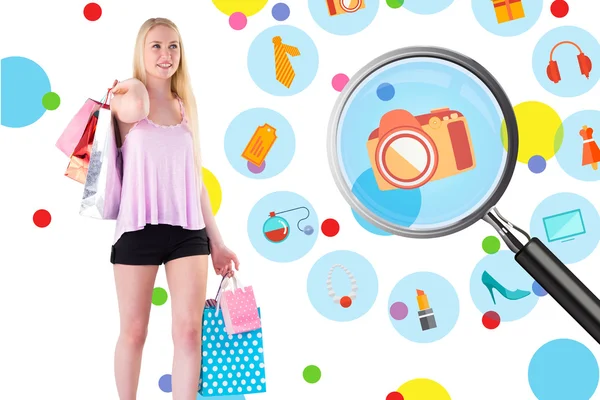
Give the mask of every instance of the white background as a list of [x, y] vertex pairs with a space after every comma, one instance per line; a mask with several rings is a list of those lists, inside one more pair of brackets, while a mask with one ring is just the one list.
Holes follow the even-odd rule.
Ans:
[[[33, 0], [2, 3], [0, 10], [0, 56], [25, 56], [39, 63], [50, 77], [52, 89], [61, 96], [61, 106], [25, 129], [0, 128], [2, 259], [0, 270], [0, 379], [3, 398], [17, 400], [39, 398], [102, 400], [117, 398], [113, 377], [113, 351], [118, 332], [118, 316], [112, 269], [109, 258], [115, 223], [84, 219], [78, 215], [81, 185], [63, 176], [67, 159], [53, 144], [86, 97], [100, 98], [115, 78], [122, 80], [130, 77], [134, 41], [140, 24], [149, 17], [164, 16], [176, 21], [182, 32], [190, 62], [194, 89], [198, 100], [205, 166], [217, 176], [223, 188], [223, 201], [216, 219], [228, 245], [240, 256], [244, 281], [253, 285], [263, 313], [268, 392], [247, 398], [266, 399], [323, 399], [378, 400], [410, 379], [424, 377], [439, 381], [456, 400], [534, 399], [527, 381], [528, 362], [535, 351], [547, 341], [565, 337], [583, 342], [599, 357], [600, 347], [549, 297], [542, 298], [529, 316], [491, 332], [481, 327], [481, 314], [470, 301], [469, 284], [471, 272], [482, 256], [481, 239], [496, 232], [483, 221], [454, 236], [428, 240], [375, 236], [360, 228], [335, 187], [327, 166], [326, 127], [337, 93], [331, 87], [331, 78], [340, 71], [349, 75], [382, 52], [409, 45], [446, 46], [475, 58], [496, 76], [514, 103], [538, 99], [555, 108], [563, 119], [576, 111], [599, 107], [600, 85], [579, 98], [562, 99], [545, 92], [536, 81], [530, 63], [534, 46], [545, 32], [562, 24], [582, 27], [599, 38], [598, 6], [592, 1], [571, 1], [571, 13], [561, 21], [550, 15], [548, 0], [538, 23], [527, 33], [511, 38], [493, 36], [476, 23], [469, 0], [458, 0], [441, 14], [423, 16], [388, 8], [383, 0], [374, 22], [360, 34], [336, 37], [319, 28], [310, 16], [305, 0], [290, 0], [291, 16], [286, 22], [307, 31], [318, 47], [320, 60], [318, 74], [309, 88], [290, 98], [273, 97], [256, 88], [246, 68], [248, 45], [263, 30], [278, 23], [271, 16], [272, 1], [240, 31], [231, 30], [226, 17], [207, 0], [187, 1], [126, 0], [99, 1], [104, 11], [100, 20], [91, 23], [82, 16], [85, 1], [66, 2]], [[321, 235], [310, 253], [297, 262], [280, 265], [263, 259], [250, 245], [245, 224], [251, 207], [264, 195], [280, 190], [296, 191], [311, 202], [321, 221], [331, 216], [341, 222], [341, 231], [334, 239]], [[223, 135], [234, 116], [251, 107], [270, 107], [286, 116], [296, 133], [297, 153], [287, 171], [265, 182], [244, 178], [230, 167], [223, 150]], [[389, 323], [387, 305], [389, 292], [402, 277], [423, 269], [441, 274], [455, 286], [460, 298], [461, 313], [455, 329], [440, 342], [420, 346], [402, 338]], [[339, 249], [356, 250], [374, 264], [379, 278], [379, 294], [370, 312], [353, 322], [337, 323], [324, 319], [309, 303], [305, 282], [312, 264], [324, 254]], [[527, 229], [534, 208], [547, 196], [563, 190], [583, 195], [600, 208], [598, 184], [574, 181], [552, 160], [543, 174], [534, 175], [521, 163], [499, 207], [510, 220]], [[171, 395], [159, 391], [158, 378], [170, 371], [172, 352], [169, 303], [153, 308], [139, 387], [139, 400], [169, 399]], [[600, 294], [599, 250], [571, 268], [596, 294]], [[311, 386], [302, 380], [302, 369], [316, 363], [324, 373], [320, 382]], [[43, 230], [34, 226], [31, 215], [41, 207], [52, 212], [52, 224]], [[210, 273], [209, 294], [216, 291], [218, 279]], [[167, 288], [162, 267], [155, 285]]]

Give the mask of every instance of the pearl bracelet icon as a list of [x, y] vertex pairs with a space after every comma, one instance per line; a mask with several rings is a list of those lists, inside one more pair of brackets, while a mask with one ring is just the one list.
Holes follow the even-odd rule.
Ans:
[[[346, 267], [340, 264], [334, 264], [330, 269], [328, 273], [327, 281], [327, 285], [328, 295], [333, 299], [334, 303], [339, 304], [343, 307], [346, 308], [350, 307], [352, 303], [356, 298], [358, 288], [355, 277], [353, 275]], [[339, 268], [343, 270], [349, 278], [351, 285], [351, 290], [350, 294], [341, 297], [337, 295], [333, 289], [332, 284], [332, 274], [335, 268]]]

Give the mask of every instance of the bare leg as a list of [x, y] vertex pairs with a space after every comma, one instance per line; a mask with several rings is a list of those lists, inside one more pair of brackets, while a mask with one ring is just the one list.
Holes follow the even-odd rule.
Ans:
[[208, 262], [208, 255], [183, 257], [170, 261], [166, 264], [166, 274], [171, 295], [172, 315], [173, 319], [172, 330], [174, 349], [172, 376], [172, 391], [174, 400], [195, 400], [197, 395], [201, 364], [201, 352], [202, 320], [206, 293]]
[[158, 266], [145, 266], [114, 264], [114, 272], [120, 315], [120, 334], [116, 345], [114, 361], [114, 369], [117, 388], [120, 400], [136, 400], [142, 356], [142, 352], [146, 338], [150, 312], [152, 295]]

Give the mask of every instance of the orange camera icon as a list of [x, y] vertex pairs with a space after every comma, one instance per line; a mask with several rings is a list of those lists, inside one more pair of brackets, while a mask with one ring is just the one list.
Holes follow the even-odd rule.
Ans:
[[370, 134], [367, 143], [367, 151], [377, 184], [380, 190], [384, 191], [398, 189], [412, 189], [420, 187], [431, 181], [435, 181], [474, 169], [476, 165], [474, 151], [466, 118], [460, 112], [441, 107], [426, 114], [414, 116], [408, 111], [400, 109], [389, 111], [381, 118], [379, 127]]
[[327, 5], [330, 16], [340, 15], [348, 13], [353, 13], [357, 11], [366, 7], [365, 0], [326, 0]]

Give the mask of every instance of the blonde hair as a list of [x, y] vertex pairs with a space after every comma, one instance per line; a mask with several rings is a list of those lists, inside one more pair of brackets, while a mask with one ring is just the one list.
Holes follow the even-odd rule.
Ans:
[[148, 33], [151, 29], [159, 25], [163, 25], [172, 29], [177, 33], [179, 41], [180, 57], [180, 62], [178, 67], [171, 79], [171, 91], [182, 99], [184, 106], [184, 110], [187, 120], [187, 124], [192, 134], [194, 149], [195, 164], [197, 169], [197, 174], [202, 178], [202, 168], [198, 122], [198, 118], [196, 101], [193, 92], [183, 43], [179, 29], [172, 21], [166, 18], [150, 18], [143, 23], [139, 30], [136, 41], [133, 64], [133, 77], [139, 80], [146, 86], [146, 74], [144, 60], [144, 56], [145, 40]]

